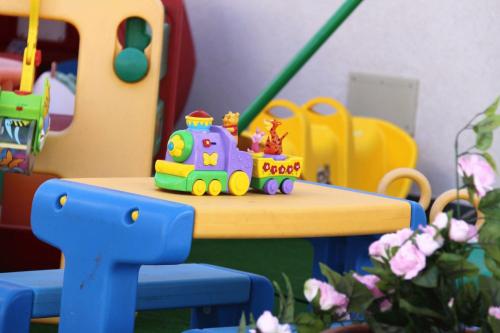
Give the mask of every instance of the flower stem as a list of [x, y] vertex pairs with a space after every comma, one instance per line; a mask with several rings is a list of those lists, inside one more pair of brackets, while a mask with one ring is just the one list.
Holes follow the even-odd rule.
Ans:
[[485, 111], [483, 111], [475, 115], [457, 134], [455, 138], [455, 146], [454, 144], [455, 152], [455, 179], [456, 191], [457, 209], [457, 213], [460, 218], [461, 214], [461, 211], [459, 202], [460, 198], [460, 193], [459, 195], [460, 187], [460, 182], [459, 175], [458, 162], [459, 156], [462, 156], [462, 154], [459, 155], [459, 140], [462, 133], [467, 130], [473, 128], [472, 126], [471, 128], [472, 123], [479, 117], [485, 113]]

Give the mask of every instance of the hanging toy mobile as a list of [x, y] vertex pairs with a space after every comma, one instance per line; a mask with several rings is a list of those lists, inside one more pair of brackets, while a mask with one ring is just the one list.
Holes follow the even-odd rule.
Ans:
[[6, 172], [31, 173], [35, 157], [41, 150], [48, 132], [50, 120], [49, 115], [50, 89], [48, 79], [45, 83], [43, 96], [33, 95], [32, 93], [36, 67], [41, 63], [41, 52], [36, 48], [37, 42], [39, 18], [40, 0], [31, 0], [31, 4], [27, 45], [24, 51], [20, 87], [18, 91], [0, 91], [0, 171]]

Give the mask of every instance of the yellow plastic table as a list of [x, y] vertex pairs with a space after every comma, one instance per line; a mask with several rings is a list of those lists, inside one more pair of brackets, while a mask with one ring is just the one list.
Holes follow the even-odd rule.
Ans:
[[316, 262], [323, 262], [338, 270], [354, 269], [367, 262], [360, 263], [360, 249], [365, 249], [373, 237], [354, 237], [352, 236], [373, 235], [394, 231], [406, 227], [415, 227], [426, 222], [425, 215], [421, 207], [414, 202], [337, 187], [298, 181], [291, 195], [268, 195], [250, 192], [246, 196], [239, 197], [228, 195], [198, 197], [188, 194], [162, 190], [156, 187], [152, 178], [89, 178], [87, 179], [67, 179], [70, 181], [107, 189], [116, 190], [167, 201], [185, 204], [193, 207], [195, 212], [194, 231], [193, 237], [199, 239], [239, 239], [262, 238], [311, 238], [314, 249], [314, 264], [313, 275], [318, 276]]

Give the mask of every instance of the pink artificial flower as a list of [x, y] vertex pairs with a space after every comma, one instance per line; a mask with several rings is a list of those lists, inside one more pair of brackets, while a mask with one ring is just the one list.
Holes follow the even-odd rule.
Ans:
[[375, 259], [379, 261], [383, 261], [382, 258], [387, 258], [387, 252], [386, 245], [380, 240], [378, 240], [369, 245], [369, 255]]
[[322, 283], [320, 287], [320, 298], [319, 302], [321, 310], [325, 311], [329, 310], [336, 306], [337, 314], [341, 314], [345, 312], [348, 304], [348, 300], [347, 296], [343, 294], [336, 291], [330, 284], [326, 283]]
[[479, 196], [479, 197], [483, 197], [487, 192], [493, 189], [493, 185], [495, 181], [495, 173], [493, 169], [490, 165], [482, 156], [475, 154], [469, 154], [460, 157], [458, 161], [458, 171], [460, 176], [473, 177], [474, 186]]
[[400, 230], [395, 233], [391, 233], [385, 234], [378, 240], [372, 243], [369, 248], [369, 253], [373, 258], [382, 262], [382, 258], [388, 258], [387, 250], [394, 247], [399, 247], [404, 243], [413, 235], [413, 231], [409, 228], [405, 228]]
[[265, 311], [258, 319], [256, 323], [256, 326], [258, 330], [262, 333], [278, 333], [279, 326], [279, 322], [278, 318], [274, 317], [271, 313], [270, 311]]
[[323, 282], [319, 280], [315, 279], [309, 279], [305, 282], [304, 287], [304, 295], [306, 299], [308, 302], [312, 302], [313, 300], [316, 296], [320, 287], [320, 286]]
[[489, 309], [488, 314], [493, 317], [497, 319], [498, 320], [500, 320], [500, 306], [495, 307], [491, 306]]
[[468, 239], [467, 242], [470, 243], [477, 243], [478, 241], [478, 231], [476, 226], [474, 225], [469, 224], [469, 228], [467, 238]]
[[344, 294], [336, 291], [333, 295], [334, 305], [336, 309], [335, 311], [337, 315], [341, 316], [346, 314], [348, 305], [349, 305], [349, 301], [348, 297]]
[[334, 287], [329, 284], [325, 282], [314, 279], [308, 279], [304, 286], [304, 294], [308, 302], [312, 302], [319, 292], [319, 300], [320, 310], [327, 311], [335, 307], [339, 310], [339, 309], [344, 312], [346, 311], [349, 301], [346, 295], [343, 294], [336, 291]]
[[391, 309], [392, 308], [392, 304], [387, 298], [380, 303], [380, 310], [381, 312], [385, 312]]
[[432, 225], [436, 227], [440, 230], [447, 228], [448, 226], [449, 221], [448, 220], [448, 215], [444, 213], [439, 213], [436, 217], [432, 223]]
[[[426, 232], [419, 234], [415, 237], [415, 241], [418, 248], [421, 252], [427, 256], [431, 256], [435, 251], [442, 247], [444, 240], [441, 236], [436, 237], [430, 232]], [[435, 228], [429, 225], [426, 230], [430, 230], [431, 229], [435, 231]]]
[[356, 273], [354, 273], [353, 276], [356, 280], [362, 284], [371, 292], [374, 297], [378, 298], [384, 296], [384, 295], [376, 285], [380, 280], [378, 276], [370, 274], [368, 275], [359, 275]]
[[426, 258], [424, 254], [413, 244], [408, 242], [403, 245], [397, 252], [394, 257], [389, 261], [391, 269], [395, 275], [400, 276], [407, 280], [411, 279], [418, 275], [420, 271], [424, 269], [426, 265]]
[[398, 237], [398, 241], [397, 243], [392, 245], [391, 247], [397, 246], [401, 246], [404, 243], [412, 236], [414, 232], [409, 228], [405, 228], [396, 232], [396, 236]]
[[468, 223], [462, 220], [452, 219], [450, 225], [449, 238], [456, 242], [477, 242], [477, 230], [475, 226]]
[[320, 286], [320, 299], [319, 301], [320, 309], [324, 311], [328, 311], [328, 310], [332, 309], [335, 304], [336, 299], [335, 298], [335, 294], [336, 292], [334, 288], [330, 285], [326, 283], [322, 283]]

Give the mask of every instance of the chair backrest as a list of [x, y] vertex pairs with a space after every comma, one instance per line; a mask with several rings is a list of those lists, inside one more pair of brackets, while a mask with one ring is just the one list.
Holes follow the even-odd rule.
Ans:
[[[375, 192], [380, 181], [386, 173], [398, 168], [415, 168], [417, 163], [418, 149], [416, 143], [408, 134], [398, 127], [386, 121], [380, 119], [361, 117], [353, 117], [354, 153], [350, 177], [350, 186], [356, 189], [365, 190]], [[387, 195], [405, 198], [408, 194], [411, 187], [411, 180], [407, 179], [400, 179], [391, 183], [386, 192]]]
[[40, 239], [62, 250], [66, 258], [61, 306], [61, 317], [59, 332], [83, 333], [88, 332], [121, 332], [128, 333], [133, 331], [136, 292], [139, 268], [143, 264], [175, 264], [183, 262], [189, 254], [194, 224], [194, 211], [192, 207], [176, 203], [56, 179], [48, 181], [41, 185], [34, 197], [31, 217], [33, 233]]
[[[163, 38], [164, 9], [160, 0], [127, 1], [119, 0], [100, 1], [96, 0], [45, 0], [41, 2], [40, 18], [67, 21], [74, 25], [80, 36], [78, 72], [76, 87], [75, 116], [71, 125], [66, 131], [49, 135], [43, 151], [37, 158], [34, 171], [54, 174], [62, 177], [115, 176], [145, 176], [151, 173], [162, 46]], [[140, 17], [146, 20], [151, 28], [152, 39], [145, 51], [148, 62], [148, 74], [137, 83], [125, 83], [114, 72], [113, 63], [122, 48], [118, 40], [118, 28], [121, 22], [129, 17]], [[28, 16], [30, 7], [29, 0], [2, 0], [0, 4], [0, 14], [12, 16]]]
[[[308, 141], [309, 147], [305, 148], [311, 152], [308, 157], [304, 178], [311, 181], [326, 182], [340, 186], [349, 186], [350, 170], [352, 164], [353, 152], [352, 118], [349, 112], [342, 103], [332, 98], [326, 97], [319, 97], [311, 100], [302, 106], [309, 128], [307, 135], [310, 137]], [[329, 112], [320, 112], [319, 107], [326, 106], [330, 109]]]

